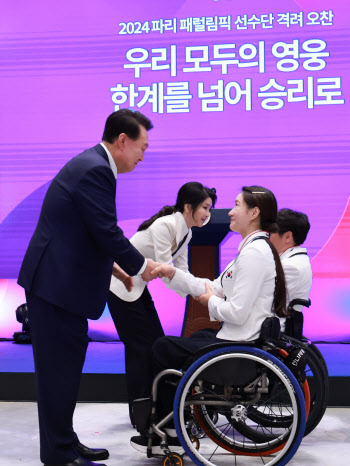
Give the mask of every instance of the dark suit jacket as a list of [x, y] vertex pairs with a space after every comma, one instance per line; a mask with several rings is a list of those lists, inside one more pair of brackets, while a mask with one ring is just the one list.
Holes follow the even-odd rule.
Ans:
[[18, 284], [45, 300], [68, 311], [93, 319], [99, 318], [103, 311], [108, 295], [113, 261], [117, 262], [129, 275], [135, 275], [143, 264], [144, 258], [130, 243], [124, 236], [122, 231], [117, 225], [115, 200], [116, 192], [116, 181], [108, 161], [107, 153], [99, 143], [75, 157], [65, 165], [53, 180], [44, 199], [39, 221], [24, 258], [18, 280]]

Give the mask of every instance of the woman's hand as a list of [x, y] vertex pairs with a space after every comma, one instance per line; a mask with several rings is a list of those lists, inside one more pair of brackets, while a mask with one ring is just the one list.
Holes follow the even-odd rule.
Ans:
[[164, 277], [172, 279], [174, 276], [176, 272], [176, 268], [172, 265], [166, 264], [160, 264], [159, 266], [154, 269], [151, 273], [152, 275], [157, 276], [160, 278], [164, 278]]
[[210, 298], [210, 297], [215, 295], [208, 283], [205, 283], [206, 291], [206, 293], [201, 295], [196, 298], [196, 300], [200, 302], [200, 304], [206, 307], [208, 307], [208, 302]]

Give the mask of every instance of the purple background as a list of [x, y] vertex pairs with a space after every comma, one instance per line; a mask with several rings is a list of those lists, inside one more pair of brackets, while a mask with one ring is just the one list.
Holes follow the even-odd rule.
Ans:
[[[258, 184], [270, 188], [276, 195], [280, 208], [287, 207], [307, 212], [312, 226], [306, 245], [313, 260], [314, 280], [311, 298], [313, 305], [306, 313], [306, 332], [311, 338], [348, 341], [350, 336], [350, 263], [349, 259], [350, 214], [346, 209], [349, 196], [349, 25], [350, 9], [346, 1], [261, 1], [197, 0], [166, 2], [157, 0], [120, 2], [90, 0], [49, 4], [40, 0], [33, 3], [6, 1], [2, 2], [1, 29], [0, 95], [1, 107], [0, 133], [0, 337], [9, 337], [21, 327], [15, 320], [14, 309], [25, 300], [23, 290], [15, 284], [19, 267], [36, 222], [48, 183], [70, 158], [100, 141], [106, 117], [114, 110], [110, 88], [119, 83], [149, 86], [153, 83], [187, 81], [193, 95], [189, 113], [153, 113], [149, 102], [139, 109], [151, 118], [155, 127], [149, 134], [150, 145], [143, 163], [132, 173], [118, 177], [117, 207], [119, 223], [128, 238], [135, 232], [139, 223], [165, 204], [174, 203], [177, 191], [184, 182], [195, 180], [217, 189], [219, 208], [230, 208], [242, 185]], [[269, 14], [275, 15], [274, 28], [237, 30], [233, 23], [231, 31], [222, 28], [215, 32], [153, 32], [137, 35], [118, 35], [120, 22], [210, 16], [232, 16], [232, 24], [238, 15]], [[341, 77], [341, 95], [334, 99], [345, 99], [345, 103], [338, 105], [318, 105], [308, 110], [306, 102], [286, 103], [280, 110], [268, 111], [262, 108], [257, 93], [273, 77], [281, 85], [286, 85], [288, 79], [305, 79], [310, 76], [315, 79]], [[241, 68], [230, 66], [228, 75], [221, 75], [220, 67], [213, 67], [211, 72], [185, 73], [185, 46], [208, 45], [229, 43], [257, 45], [259, 41], [265, 41], [266, 59], [265, 72], [260, 74], [257, 67]], [[301, 44], [307, 39], [323, 39], [327, 44], [326, 68], [319, 71], [305, 71], [302, 58], [298, 70], [287, 73], [276, 70], [277, 59], [270, 52], [272, 45], [278, 41], [289, 42], [297, 38]], [[252, 79], [252, 111], [246, 111], [244, 101], [236, 105], [225, 104], [224, 112], [202, 112], [200, 99], [195, 96], [198, 81], [206, 83], [206, 88], [220, 79], [244, 83], [247, 78]], [[169, 71], [142, 70], [140, 78], [135, 78], [132, 70], [124, 69], [126, 52], [133, 47], [149, 49], [177, 45], [177, 77], [171, 77]], [[160, 281], [150, 285], [166, 333], [177, 335], [181, 330], [185, 301], [164, 288]], [[278, 13], [320, 12], [333, 9], [334, 17], [332, 26], [277, 25]], [[91, 336], [117, 337], [107, 310], [99, 321], [90, 322]], [[221, 249], [222, 268], [234, 256], [239, 238], [231, 233]]]

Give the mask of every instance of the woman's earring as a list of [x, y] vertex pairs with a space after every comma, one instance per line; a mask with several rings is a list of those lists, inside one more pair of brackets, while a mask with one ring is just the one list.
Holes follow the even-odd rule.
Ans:
[[209, 215], [203, 224], [203, 226], [207, 225], [209, 222], [211, 218], [211, 214], [209, 211]]

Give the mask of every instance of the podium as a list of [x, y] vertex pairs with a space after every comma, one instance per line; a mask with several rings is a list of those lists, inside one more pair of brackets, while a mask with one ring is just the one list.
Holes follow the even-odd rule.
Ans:
[[[188, 247], [188, 254], [189, 270], [194, 276], [213, 280], [218, 277], [220, 272], [219, 268], [220, 252], [220, 244], [230, 231], [229, 229], [230, 219], [228, 215], [229, 209], [213, 209], [211, 212], [211, 218], [207, 225], [200, 228], [193, 227], [192, 232], [192, 238]], [[181, 336], [189, 337], [194, 331], [205, 328], [210, 328], [219, 329], [219, 322], [210, 322], [208, 311], [198, 302], [193, 299], [191, 295], [186, 298], [186, 305], [184, 319]]]

